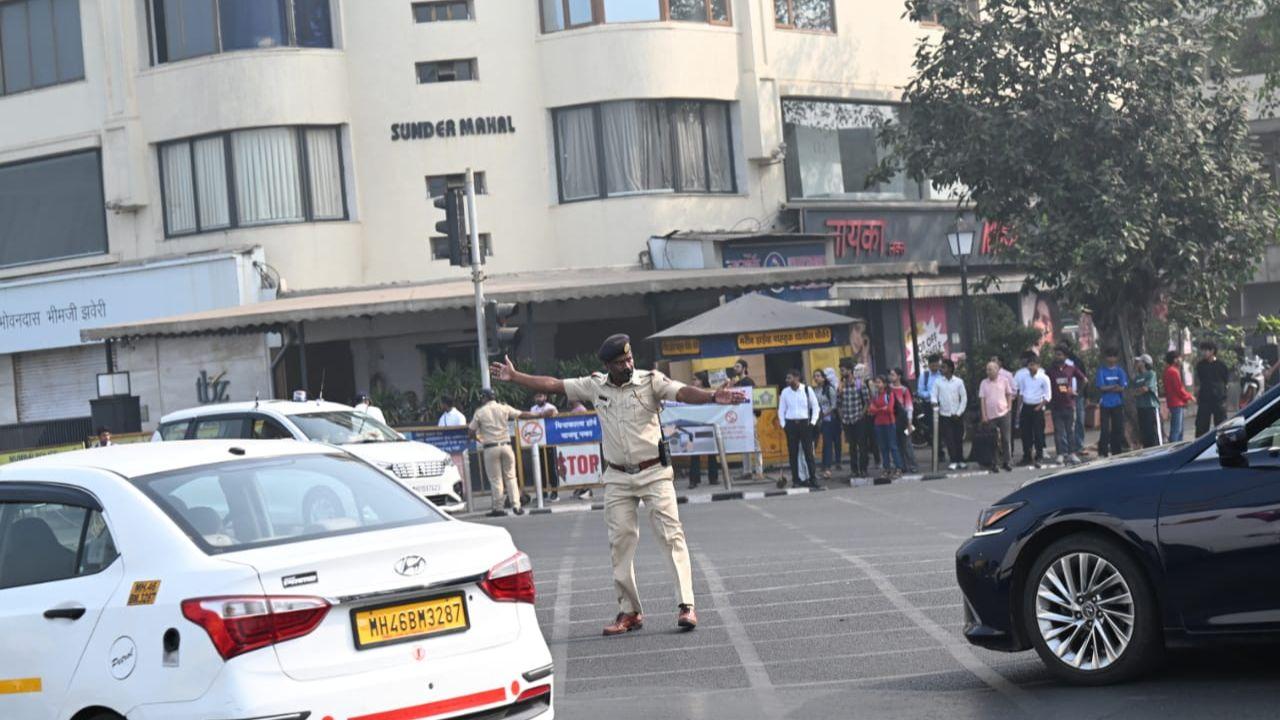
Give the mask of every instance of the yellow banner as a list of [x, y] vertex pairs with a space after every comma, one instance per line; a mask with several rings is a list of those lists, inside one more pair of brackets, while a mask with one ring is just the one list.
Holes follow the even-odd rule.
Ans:
[[738, 349], [745, 351], [784, 347], [802, 346], [828, 343], [832, 342], [833, 334], [830, 327], [821, 327], [795, 330], [748, 333], [740, 334], [737, 338]]
[[700, 354], [700, 341], [694, 337], [690, 339], [684, 339], [662, 340], [660, 348], [662, 355], [667, 356], [690, 356]]
[[61, 445], [38, 448], [31, 448], [0, 453], [0, 465], [16, 462], [33, 458], [76, 450], [84, 449], [83, 443], [71, 443]]

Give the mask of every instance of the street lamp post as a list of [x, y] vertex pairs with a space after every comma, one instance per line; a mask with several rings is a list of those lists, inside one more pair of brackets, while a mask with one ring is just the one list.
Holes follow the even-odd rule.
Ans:
[[[962, 320], [964, 336], [963, 343], [966, 358], [970, 358], [976, 347], [972, 324], [972, 316], [967, 278], [967, 267], [968, 259], [972, 252], [975, 235], [971, 225], [962, 217], [956, 223], [953, 231], [948, 234], [948, 241], [950, 250], [953, 256], [959, 260], [962, 286]], [[975, 372], [975, 366], [970, 361], [969, 366], [971, 373]]]

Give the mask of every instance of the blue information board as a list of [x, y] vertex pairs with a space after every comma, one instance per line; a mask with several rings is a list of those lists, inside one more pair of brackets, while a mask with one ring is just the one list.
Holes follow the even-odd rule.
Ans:
[[581, 414], [583, 415], [556, 416], [545, 418], [546, 434], [545, 445], [562, 445], [601, 442], [601, 434], [598, 416], [594, 414]]
[[401, 433], [412, 440], [427, 443], [449, 454], [462, 454], [469, 448], [468, 427], [461, 427], [437, 428], [418, 430], [406, 430]]

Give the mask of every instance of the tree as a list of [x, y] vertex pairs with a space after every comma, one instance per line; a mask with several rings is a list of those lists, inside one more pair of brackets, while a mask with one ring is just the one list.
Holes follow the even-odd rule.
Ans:
[[1146, 322], [1159, 302], [1167, 307], [1170, 320], [1188, 326], [1206, 326], [1222, 318], [1231, 297], [1248, 280], [1277, 228], [1277, 197], [1250, 142], [1246, 111], [1249, 94], [1237, 81], [1230, 49], [1255, 3], [1244, 0], [982, 0], [978, 14], [956, 0], [907, 0], [907, 13], [916, 19], [936, 14], [944, 29], [940, 38], [922, 41], [916, 52], [915, 75], [903, 94], [910, 111], [881, 125], [881, 140], [892, 149], [878, 176], [904, 171], [917, 180], [929, 177], [938, 186], [957, 185], [978, 216], [1002, 225], [1016, 241], [998, 250], [1027, 271], [1031, 284], [1057, 290], [1067, 303], [1090, 310], [1105, 343], [1121, 348], [1126, 361], [1143, 350]]

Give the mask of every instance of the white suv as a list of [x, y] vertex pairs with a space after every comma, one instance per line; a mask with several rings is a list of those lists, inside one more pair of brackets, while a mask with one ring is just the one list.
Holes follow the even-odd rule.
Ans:
[[205, 439], [289, 439], [324, 442], [338, 446], [387, 472], [415, 493], [448, 512], [461, 512], [464, 508], [462, 478], [450, 455], [428, 444], [409, 440], [379, 421], [346, 405], [325, 401], [294, 402], [282, 399], [201, 406], [164, 415], [152, 439], [158, 441]]

